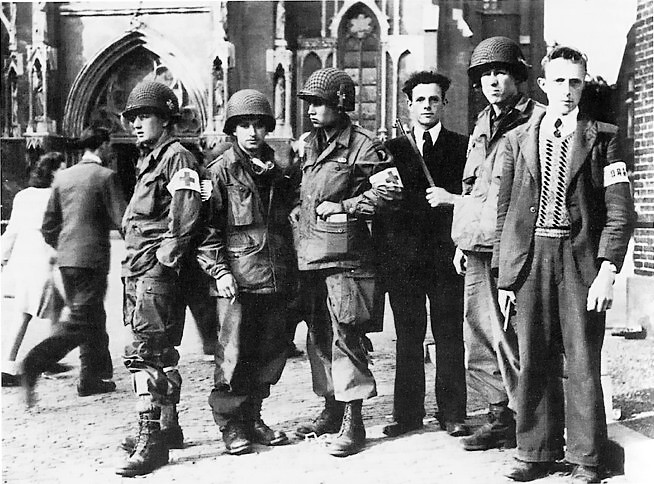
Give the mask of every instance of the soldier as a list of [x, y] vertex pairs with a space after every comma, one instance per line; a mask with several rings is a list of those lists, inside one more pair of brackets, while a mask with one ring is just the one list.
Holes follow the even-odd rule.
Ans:
[[179, 115], [178, 101], [173, 91], [162, 83], [146, 81], [137, 85], [129, 95], [123, 116], [132, 122], [142, 154], [137, 165], [137, 184], [122, 221], [126, 250], [122, 273], [124, 286], [124, 323], [131, 328], [133, 343], [125, 348], [124, 363], [132, 375], [134, 389], [138, 397], [139, 431], [131, 456], [116, 470], [119, 475], [130, 476], [146, 474], [168, 462], [168, 448], [182, 446], [183, 434], [178, 422], [176, 406], [180, 398], [181, 377], [177, 369], [179, 354], [176, 348], [181, 342], [184, 318], [178, 306], [185, 303], [180, 299], [178, 279], [183, 259], [187, 255], [201, 208], [201, 197], [197, 163], [193, 155], [172, 135], [173, 127]]
[[355, 87], [351, 78], [343, 71], [333, 68], [324, 68], [313, 73], [297, 96], [308, 103], [308, 114], [315, 129], [301, 137], [304, 149], [300, 203], [293, 211], [292, 220], [298, 233], [298, 262], [309, 307], [307, 350], [311, 365], [314, 392], [325, 399], [325, 408], [314, 421], [298, 428], [297, 435], [302, 436], [339, 432], [327, 450], [334, 456], [346, 456], [360, 451], [365, 444], [365, 430], [362, 419], [362, 400], [376, 395], [376, 384], [368, 365], [367, 351], [364, 345], [364, 325], [371, 319], [374, 284], [372, 267], [371, 239], [366, 220], [392, 199], [398, 196], [399, 188], [389, 186], [377, 188], [371, 186], [369, 177], [391, 165], [390, 157], [372, 134], [353, 124], [346, 112], [355, 109]]
[[[463, 282], [450, 263], [455, 249], [450, 236], [453, 202], [461, 189], [460, 182], [465, 162], [467, 137], [449, 130], [441, 124], [450, 80], [437, 72], [421, 71], [411, 75], [403, 86], [413, 126], [412, 132], [388, 141], [386, 145], [393, 157], [404, 185], [404, 196], [398, 211], [380, 220], [380, 238], [382, 242], [386, 286], [394, 316], [397, 336], [397, 355], [393, 412], [394, 422], [383, 429], [387, 436], [396, 436], [423, 427], [425, 384], [423, 343], [427, 325], [426, 298], [430, 307], [430, 324], [436, 347], [436, 365], [435, 391], [440, 427], [456, 438], [469, 432], [464, 422], [466, 415], [466, 389], [463, 336]], [[433, 180], [428, 180], [422, 168], [423, 163]]]
[[520, 93], [520, 85], [528, 76], [528, 66], [517, 43], [506, 37], [497, 36], [483, 40], [473, 51], [468, 72], [473, 85], [480, 88], [489, 104], [479, 114], [470, 141], [463, 177], [463, 192], [455, 205], [452, 236], [457, 248], [453, 262], [458, 272], [465, 275], [464, 286], [464, 338], [466, 347], [468, 384], [484, 397], [489, 406], [488, 421], [471, 436], [461, 439], [464, 449], [471, 451], [502, 447], [515, 448], [514, 395], [518, 379], [519, 365], [517, 339], [513, 326], [505, 324], [498, 298], [496, 277], [490, 272], [495, 229], [497, 198], [503, 161], [500, 141], [507, 132], [528, 121], [535, 112], [542, 111], [542, 106]]
[[197, 254], [198, 263], [215, 282], [220, 326], [215, 358], [214, 384], [209, 400], [215, 422], [220, 428], [227, 451], [233, 455], [251, 452], [253, 442], [265, 445], [280, 445], [289, 442], [286, 435], [267, 426], [261, 417], [262, 401], [270, 395], [270, 386], [278, 382], [285, 364], [287, 348], [286, 326], [288, 298], [294, 286], [292, 276], [295, 265], [289, 215], [296, 197], [296, 185], [275, 163], [275, 152], [265, 141], [266, 134], [274, 130], [275, 122], [270, 104], [263, 94], [250, 88], [235, 93], [227, 102], [224, 132], [236, 139], [232, 147], [206, 166], [213, 186], [211, 201], [211, 224]]
[[[586, 75], [586, 56], [575, 49], [558, 45], [544, 58], [542, 64], [544, 76], [537, 81], [549, 100], [546, 110], [507, 135], [505, 142], [505, 161], [498, 198], [497, 235], [492, 266], [499, 269], [498, 288], [515, 301], [515, 318], [520, 350], [520, 376], [515, 398], [517, 421], [517, 464], [506, 477], [522, 482], [538, 479], [548, 474], [557, 460], [564, 459], [575, 465], [570, 482], [600, 483], [600, 466], [607, 441], [607, 429], [600, 375], [601, 350], [605, 327], [605, 311], [611, 307], [615, 277], [623, 262], [636, 219], [626, 167], [617, 147], [617, 127], [590, 118], [578, 109]], [[561, 354], [565, 356], [565, 395], [562, 384]]]

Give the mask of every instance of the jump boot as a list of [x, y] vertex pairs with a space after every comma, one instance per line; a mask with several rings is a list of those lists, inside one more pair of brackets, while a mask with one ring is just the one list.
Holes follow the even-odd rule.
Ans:
[[344, 414], [340, 430], [336, 438], [331, 443], [328, 448], [329, 454], [339, 457], [343, 457], [358, 453], [365, 447], [366, 434], [362, 418], [362, 400], [356, 400], [351, 402], [346, 402]]
[[[161, 435], [166, 444], [169, 449], [180, 449], [184, 448], [184, 439], [183, 432], [179, 424], [176, 405], [162, 405], [161, 410]], [[130, 436], [126, 436], [120, 444], [121, 448], [130, 454], [133, 452], [136, 446], [137, 438]]]
[[489, 408], [488, 422], [480, 427], [473, 435], [460, 439], [465, 450], [471, 451], [486, 450], [494, 448], [516, 448], [516, 425], [513, 413], [507, 406], [506, 402], [498, 404], [491, 404]]
[[159, 407], [151, 410], [139, 413], [139, 431], [133, 452], [116, 471], [117, 474], [127, 477], [147, 474], [160, 467], [168, 463], [168, 448], [161, 434], [159, 419], [161, 413]]
[[312, 422], [301, 425], [296, 430], [296, 435], [301, 438], [316, 437], [328, 433], [338, 433], [342, 422], [345, 408], [345, 402], [336, 401], [334, 396], [325, 397], [325, 404], [324, 408], [321, 412]]
[[289, 442], [287, 435], [283, 431], [273, 430], [261, 419], [262, 399], [255, 399], [251, 404], [251, 424], [250, 431], [251, 439], [253, 442], [268, 446], [272, 446], [283, 445]]
[[249, 429], [248, 423], [243, 420], [237, 419], [233, 419], [228, 421], [226, 425], [220, 428], [225, 446], [228, 453], [232, 455], [239, 455], [249, 453], [252, 451], [252, 445], [248, 431]]

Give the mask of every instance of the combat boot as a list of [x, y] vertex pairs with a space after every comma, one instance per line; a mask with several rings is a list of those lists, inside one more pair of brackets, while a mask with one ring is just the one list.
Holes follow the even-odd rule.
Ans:
[[160, 467], [168, 463], [168, 448], [161, 434], [159, 421], [160, 415], [160, 410], [156, 409], [139, 413], [139, 431], [133, 452], [126, 460], [116, 471], [117, 474], [127, 477], [147, 474]]
[[[175, 404], [171, 405], [165, 405], [161, 407], [161, 431], [160, 429], [161, 436], [169, 449], [180, 449], [184, 448], [184, 439], [183, 432], [179, 424], [178, 415]], [[130, 454], [135, 450], [137, 438], [130, 436], [126, 436], [120, 444], [121, 448]]]
[[461, 439], [464, 449], [470, 451], [486, 450], [494, 448], [516, 448], [516, 425], [513, 413], [507, 406], [507, 402], [498, 404], [491, 404], [488, 416], [488, 422], [483, 425], [472, 435]]
[[228, 453], [232, 455], [239, 455], [251, 452], [252, 451], [252, 447], [246, 422], [234, 419], [227, 422], [225, 426], [220, 428], [225, 446]]
[[341, 428], [336, 438], [331, 443], [328, 448], [328, 452], [333, 456], [342, 457], [348, 456], [360, 452], [365, 445], [366, 435], [365, 429], [362, 418], [362, 400], [357, 400], [346, 403]]
[[304, 424], [297, 428], [296, 435], [301, 438], [316, 437], [328, 433], [338, 433], [343, 419], [345, 406], [345, 402], [336, 401], [334, 396], [330, 397], [325, 397], [325, 404], [324, 408], [321, 412], [312, 422]]
[[273, 430], [262, 420], [261, 415], [262, 400], [258, 399], [252, 402], [250, 421], [250, 435], [253, 442], [268, 446], [274, 446], [287, 444], [289, 440], [286, 434], [282, 431]]

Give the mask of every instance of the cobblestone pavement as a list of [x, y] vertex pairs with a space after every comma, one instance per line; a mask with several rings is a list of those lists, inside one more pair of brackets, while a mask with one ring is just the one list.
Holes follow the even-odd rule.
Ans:
[[[379, 396], [363, 403], [369, 444], [361, 454], [340, 459], [325, 453], [326, 440], [299, 441], [294, 436], [290, 445], [272, 448], [258, 446], [253, 454], [235, 457], [226, 454], [218, 429], [212, 419], [207, 400], [212, 381], [212, 363], [204, 360], [195, 328], [190, 324], [181, 347], [182, 358], [180, 368], [184, 381], [179, 419], [185, 434], [186, 448], [170, 451], [170, 464], [147, 476], [136, 478], [139, 482], [228, 483], [349, 484], [440, 483], [507, 483], [503, 475], [513, 464], [513, 451], [464, 452], [457, 439], [447, 436], [428, 416], [424, 429], [398, 438], [386, 438], [381, 431], [392, 408], [392, 383], [394, 375], [394, 333], [391, 319], [386, 326], [386, 331], [371, 336], [375, 349], [372, 369], [377, 379]], [[75, 385], [78, 367], [77, 350], [64, 360], [77, 366], [71, 371], [53, 378], [41, 378], [37, 386], [38, 402], [34, 409], [26, 412], [19, 388], [2, 388], [2, 477], [4, 483], [93, 483], [134, 482], [115, 475], [114, 469], [125, 454], [117, 447], [123, 436], [136, 431], [135, 403], [128, 374], [121, 364], [119, 356], [124, 337], [120, 323], [121, 292], [117, 276], [111, 276], [107, 304], [117, 391], [111, 394], [81, 398], [77, 396]], [[321, 401], [312, 393], [309, 366], [306, 356], [289, 360], [281, 380], [264, 403], [263, 416], [267, 424], [291, 434], [297, 424], [315, 415], [321, 408]], [[619, 424], [610, 424], [610, 435], [625, 448], [625, 474], [609, 478], [605, 482], [612, 484], [651, 482], [651, 457], [654, 453], [654, 441]], [[468, 411], [473, 424], [481, 422], [484, 404], [471, 392]], [[48, 323], [36, 321], [27, 338], [26, 347], [47, 333]], [[11, 312], [11, 298], [2, 300], [2, 328]], [[538, 482], [556, 483], [566, 482], [566, 476], [560, 472]], [[432, 388], [434, 367], [427, 362], [427, 388]], [[433, 389], [426, 402], [427, 413], [433, 415], [434, 405]], [[295, 340], [304, 349], [302, 324]], [[114, 267], [120, 259], [114, 256]]]
[[[148, 476], [137, 478], [146, 482], [243, 483], [432, 483], [485, 483], [506, 482], [502, 475], [513, 464], [513, 451], [464, 452], [456, 439], [439, 430], [432, 419], [427, 418], [424, 430], [394, 439], [386, 438], [380, 430], [391, 412], [393, 367], [392, 339], [386, 333], [372, 336], [376, 349], [373, 369], [379, 382], [379, 396], [366, 402], [364, 408], [369, 439], [366, 449], [357, 455], [342, 459], [331, 457], [325, 451], [326, 440], [300, 441], [294, 438], [290, 445], [272, 448], [258, 446], [255, 453], [243, 456], [228, 456], [207, 405], [207, 398], [212, 379], [212, 365], [196, 353], [184, 354], [181, 367], [184, 383], [179, 419], [185, 431], [186, 448], [170, 451], [171, 463]], [[124, 455], [117, 445], [121, 438], [135, 429], [134, 401], [127, 372], [118, 366], [116, 373], [117, 391], [113, 394], [80, 398], [75, 393], [76, 369], [55, 378], [42, 378], [37, 387], [39, 398], [37, 407], [28, 412], [24, 409], [20, 388], [3, 388], [2, 445], [3, 483], [121, 482], [113, 469]], [[309, 364], [305, 357], [290, 359], [282, 378], [264, 405], [263, 417], [268, 424], [291, 433], [297, 424], [320, 410], [321, 402], [311, 391]], [[635, 444], [626, 445], [628, 459], [636, 446], [635, 459], [641, 458], [654, 448], [651, 441], [619, 425], [611, 425], [611, 434], [621, 434], [620, 440], [635, 439]], [[641, 483], [634, 459], [630, 476], [612, 477], [607, 483]], [[472, 395], [470, 410], [473, 422], [481, 419], [480, 412], [473, 412], [480, 404]], [[551, 483], [566, 482], [565, 476], [560, 473], [543, 480]], [[425, 403], [429, 413], [433, 408], [433, 395]], [[433, 378], [433, 366], [428, 363], [428, 379]]]

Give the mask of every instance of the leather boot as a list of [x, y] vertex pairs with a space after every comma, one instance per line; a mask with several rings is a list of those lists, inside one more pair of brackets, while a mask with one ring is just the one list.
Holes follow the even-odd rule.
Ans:
[[135, 447], [132, 453], [116, 471], [117, 474], [127, 477], [147, 474], [160, 467], [168, 463], [168, 448], [161, 435], [159, 419], [160, 419], [160, 408], [155, 409], [139, 413], [139, 432], [136, 441]]
[[346, 402], [341, 428], [335, 440], [333, 440], [328, 448], [328, 452], [333, 456], [344, 457], [360, 452], [365, 445], [366, 435], [361, 413], [362, 407], [362, 400], [356, 400], [351, 402]]
[[251, 438], [253, 442], [268, 446], [274, 446], [286, 444], [289, 440], [287, 436], [283, 431], [273, 430], [261, 419], [262, 399], [254, 399], [252, 403], [250, 419], [251, 424], [250, 429]]
[[248, 427], [247, 423], [241, 420], [234, 419], [227, 422], [225, 426], [220, 428], [225, 446], [228, 453], [232, 455], [239, 455], [251, 452], [252, 448], [251, 442], [249, 436]]
[[[176, 405], [162, 405], [161, 410], [161, 419], [160, 423], [161, 427], [161, 436], [169, 449], [180, 449], [184, 448], [184, 439], [183, 432], [179, 424]], [[130, 454], [133, 452], [136, 446], [137, 438], [130, 436], [126, 436], [120, 444], [121, 448]]]
[[488, 422], [480, 427], [473, 435], [461, 439], [464, 449], [470, 451], [486, 450], [494, 448], [516, 448], [516, 425], [513, 413], [507, 406], [506, 401], [499, 404], [491, 404], [488, 416]]
[[343, 419], [345, 406], [344, 402], [336, 401], [334, 396], [325, 397], [325, 404], [324, 408], [321, 412], [312, 422], [303, 424], [297, 428], [296, 435], [302, 438], [317, 437], [326, 433], [338, 433]]

